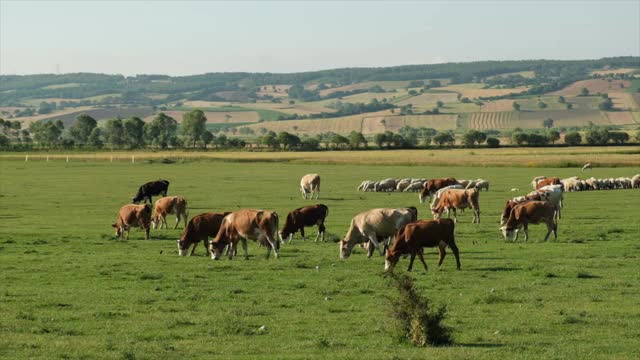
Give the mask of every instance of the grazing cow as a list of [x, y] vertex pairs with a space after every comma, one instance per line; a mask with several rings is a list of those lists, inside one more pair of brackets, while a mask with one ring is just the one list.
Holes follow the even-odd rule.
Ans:
[[592, 166], [591, 163], [588, 163], [584, 164], [584, 165], [581, 170], [583, 172], [588, 169], [591, 170], [592, 170]]
[[538, 176], [534, 178], [531, 183], [534, 190], [536, 190], [536, 186], [538, 182], [547, 178], [546, 176]]
[[431, 207], [431, 209], [434, 219], [438, 219], [444, 211], [452, 210], [454, 214], [454, 222], [457, 222], [457, 210], [461, 210], [466, 208], [470, 208], [473, 210], [474, 216], [472, 223], [480, 223], [479, 195], [479, 191], [474, 188], [472, 189], [450, 189], [446, 190], [442, 193], [438, 202], [436, 205]]
[[545, 223], [548, 231], [545, 237], [545, 242], [553, 231], [556, 240], [557, 238], [556, 206], [550, 202], [546, 201], [528, 201], [514, 207], [504, 226], [500, 228], [505, 239], [517, 240], [519, 228], [523, 228], [525, 235], [525, 241], [528, 241], [528, 224], [536, 224]]
[[366, 211], [359, 214], [353, 217], [348, 231], [343, 240], [341, 240], [339, 245], [341, 258], [345, 259], [349, 257], [355, 244], [370, 242], [367, 256], [371, 257], [375, 247], [379, 248], [380, 255], [384, 255], [384, 251], [387, 245], [385, 240], [383, 246], [380, 247], [379, 238], [385, 239], [394, 236], [396, 231], [406, 224], [417, 220], [417, 210], [414, 206], [409, 208], [379, 208]]
[[451, 185], [438, 190], [433, 194], [432, 199], [430, 206], [430, 208], [434, 207], [438, 202], [443, 192], [450, 189], [464, 189], [464, 187], [460, 184], [456, 184], [458, 185]]
[[211, 252], [211, 258], [215, 260], [219, 259], [225, 247], [229, 246], [231, 250], [228, 253], [231, 260], [237, 248], [237, 242], [241, 240], [245, 259], [248, 259], [247, 244], [247, 239], [254, 240], [267, 247], [266, 257], [268, 258], [273, 247], [276, 259], [279, 257], [279, 243], [276, 234], [278, 230], [278, 217], [277, 213], [272, 211], [243, 209], [231, 213], [224, 218], [215, 239], [208, 245]]
[[426, 181], [422, 190], [419, 196], [420, 203], [424, 203], [425, 199], [432, 196], [438, 190], [451, 185], [459, 185], [458, 181], [454, 178], [440, 178], [436, 179], [433, 179]]
[[307, 194], [310, 194], [310, 199], [313, 199], [313, 195], [316, 195], [315, 199], [318, 199], [320, 190], [320, 176], [317, 174], [307, 174], [302, 177], [300, 183], [300, 187], [303, 198], [307, 200]]
[[[500, 226], [504, 225], [508, 219], [514, 207], [525, 202], [531, 201], [534, 200], [526, 196], [520, 196], [522, 197], [517, 197], [506, 201], [506, 202], [501, 215]], [[540, 200], [540, 196], [538, 195], [537, 194], [538, 199], [536, 200]]]
[[123, 205], [119, 212], [117, 220], [112, 226], [115, 230], [116, 237], [128, 240], [129, 234], [129, 230], [132, 226], [137, 227], [142, 227], [145, 231], [145, 239], [148, 240], [149, 238], [151, 215], [151, 207], [147, 204], [136, 205], [136, 204]]
[[151, 220], [151, 223], [154, 229], [159, 225], [160, 230], [163, 226], [167, 228], [166, 216], [169, 214], [176, 214], [176, 223], [173, 229], [176, 229], [181, 219], [183, 220], [183, 223], [186, 227], [188, 216], [187, 201], [181, 196], [173, 196], [171, 197], [164, 197], [157, 200], [154, 206], [154, 214]]
[[632, 188], [640, 188], [640, 174], [636, 174], [631, 178], [632, 184]]
[[375, 184], [374, 191], [379, 192], [391, 192], [395, 191], [396, 185], [396, 180], [392, 178], [388, 178], [381, 181]]
[[457, 270], [460, 270], [459, 250], [455, 242], [454, 229], [454, 222], [450, 219], [440, 219], [438, 220], [424, 220], [407, 224], [397, 232], [395, 239], [391, 248], [387, 250], [385, 262], [385, 271], [392, 271], [399, 260], [400, 256], [404, 254], [410, 254], [411, 256], [408, 271], [412, 270], [414, 260], [417, 254], [426, 271], [429, 271], [423, 257], [423, 247], [438, 247], [439, 251], [439, 256], [438, 267], [441, 266], [446, 255], [446, 247], [449, 246], [453, 252], [456, 259]]
[[136, 204], [141, 201], [147, 202], [147, 199], [151, 205], [153, 204], [152, 200], [152, 196], [161, 195], [164, 197], [167, 195], [169, 185], [169, 181], [165, 180], [157, 180], [159, 181], [154, 181], [143, 184], [139, 189], [136, 195], [132, 199], [132, 203]]
[[306, 242], [306, 239], [304, 231], [304, 227], [318, 225], [318, 233], [315, 239], [315, 243], [322, 235], [322, 241], [325, 242], [325, 229], [324, 222], [328, 214], [329, 210], [327, 206], [322, 204], [319, 204], [296, 209], [288, 213], [284, 226], [279, 234], [280, 236], [280, 240], [284, 242], [290, 242], [294, 234], [299, 231]]
[[579, 178], [575, 177], [570, 177], [572, 178], [567, 178], [562, 180], [561, 183], [563, 185], [564, 191], [570, 192], [571, 191], [578, 191], [582, 190], [582, 185]]
[[206, 213], [195, 216], [187, 224], [181, 236], [177, 241], [178, 245], [179, 256], [185, 256], [192, 245], [192, 249], [188, 256], [194, 255], [193, 254], [197, 245], [202, 240], [207, 256], [209, 256], [209, 243], [208, 238], [212, 238], [216, 236], [218, 232], [224, 217], [231, 212], [218, 213], [215, 212], [211, 213]]
[[561, 184], [561, 182], [559, 178], [555, 177], [550, 177], [552, 178], [546, 178], [539, 181], [537, 183], [534, 188], [536, 190], [548, 185], [554, 185]]
[[475, 180], [457, 180], [459, 184], [463, 186], [463, 188], [467, 188], [470, 183], [474, 181]]

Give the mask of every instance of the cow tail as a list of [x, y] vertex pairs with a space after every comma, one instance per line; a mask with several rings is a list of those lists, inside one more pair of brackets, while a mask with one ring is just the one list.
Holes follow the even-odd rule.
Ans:
[[274, 230], [273, 234], [271, 234], [273, 238], [276, 242], [279, 241], [279, 237], [277, 235], [276, 237], [279, 227], [279, 218], [278, 214], [274, 211], [273, 213], [272, 211], [272, 221], [274, 226]]

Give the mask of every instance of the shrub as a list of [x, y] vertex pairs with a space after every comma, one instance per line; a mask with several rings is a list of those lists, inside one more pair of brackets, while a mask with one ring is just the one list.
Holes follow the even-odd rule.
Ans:
[[422, 347], [428, 345], [448, 345], [453, 343], [453, 339], [450, 328], [446, 326], [442, 323], [446, 315], [446, 306], [434, 308], [428, 299], [418, 293], [414, 286], [412, 278], [405, 274], [397, 275], [389, 272], [390, 285], [396, 288], [399, 293], [398, 297], [391, 299], [390, 304], [390, 315], [399, 322], [404, 337], [411, 341], [412, 345]]

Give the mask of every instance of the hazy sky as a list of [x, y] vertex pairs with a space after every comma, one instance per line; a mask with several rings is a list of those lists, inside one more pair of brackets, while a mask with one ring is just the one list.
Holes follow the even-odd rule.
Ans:
[[344, 67], [363, 67], [482, 60], [527, 59], [583, 59], [640, 54], [640, 0], [618, 1], [390, 1], [270, 1], [253, 2], [247, 1], [24, 1], [0, 0], [0, 74], [56, 73], [82, 72], [179, 75], [226, 71], [275, 72], [293, 72]]

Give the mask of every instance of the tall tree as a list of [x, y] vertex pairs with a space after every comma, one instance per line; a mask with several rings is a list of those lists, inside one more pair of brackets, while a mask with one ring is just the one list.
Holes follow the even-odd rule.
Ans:
[[124, 129], [125, 141], [126, 145], [130, 148], [140, 148], [144, 146], [144, 128], [145, 122], [138, 117], [132, 117], [124, 120]]
[[86, 144], [89, 136], [91, 132], [97, 125], [97, 121], [89, 115], [85, 114], [80, 114], [75, 120], [73, 124], [69, 129], [71, 137], [74, 139], [77, 144]]
[[125, 132], [123, 123], [120, 118], [114, 118], [116, 119], [111, 119], [106, 122], [104, 130], [104, 137], [105, 141], [112, 149], [117, 148], [121, 148], [125, 143]]
[[192, 142], [194, 149], [197, 141], [200, 140], [206, 129], [206, 117], [202, 111], [197, 109], [184, 114], [183, 117], [183, 121], [181, 125], [181, 130], [182, 134], [186, 137], [188, 142]]
[[151, 122], [144, 125], [144, 135], [148, 143], [158, 146], [163, 149], [167, 148], [170, 145], [176, 145], [177, 143], [176, 135], [177, 127], [177, 121], [164, 113], [158, 113]]

